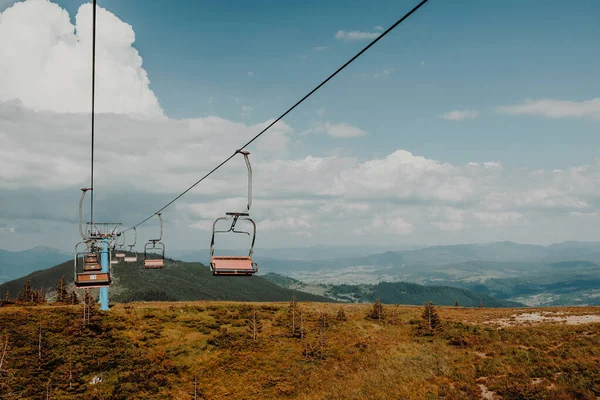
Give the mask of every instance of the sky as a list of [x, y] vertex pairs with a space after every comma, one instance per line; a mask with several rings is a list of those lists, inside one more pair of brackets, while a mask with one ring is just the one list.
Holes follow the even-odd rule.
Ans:
[[[600, 240], [600, 160], [600, 52], [600, 3], [592, 0], [452, 1], [432, 0], [248, 148], [254, 171], [254, 200], [251, 214], [258, 224], [258, 248], [327, 245], [427, 245], [503, 241], [546, 244], [570, 240]], [[149, 216], [231, 154], [415, 5], [416, 1], [198, 2], [190, 0], [171, 2], [98, 0], [97, 32], [95, 220], [121, 221], [126, 228]], [[77, 204], [81, 187], [90, 186], [91, 4], [77, 0], [0, 0], [0, 248], [13, 250], [45, 245], [69, 250], [77, 240]], [[213, 219], [245, 206], [246, 180], [243, 158], [237, 157], [163, 212], [166, 249], [190, 250], [208, 248]], [[139, 229], [138, 244], [157, 233], [157, 221], [151, 220]]]

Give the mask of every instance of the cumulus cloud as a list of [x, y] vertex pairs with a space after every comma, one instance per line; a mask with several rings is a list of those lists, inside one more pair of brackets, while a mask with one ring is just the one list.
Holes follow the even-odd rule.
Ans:
[[517, 212], [475, 212], [474, 214], [476, 218], [483, 222], [486, 226], [491, 227], [500, 226], [512, 223], [519, 221], [523, 219], [523, 215]]
[[451, 207], [445, 206], [447, 207], [434, 207], [432, 215], [434, 219], [431, 223], [435, 226], [441, 230], [448, 231], [458, 231], [463, 229], [464, 225], [465, 211]]
[[[290, 151], [289, 140], [295, 135], [293, 127], [280, 122], [249, 148], [254, 172], [254, 199], [252, 214], [259, 226], [259, 247], [301, 245], [309, 243], [396, 243], [399, 235], [412, 242], [434, 244], [439, 238], [458, 237], [479, 242], [511, 233], [514, 240], [548, 236], [550, 217], [564, 236], [574, 231], [586, 238], [594, 237], [597, 221], [600, 205], [600, 162], [548, 170], [512, 170], [493, 160], [461, 164], [427, 158], [402, 149], [391, 149], [383, 155], [360, 159], [343, 149], [320, 149], [321, 156]], [[83, 82], [89, 75], [87, 56], [82, 56], [86, 49], [85, 5], [80, 8], [74, 27], [65, 12], [46, 0], [31, 0], [8, 9], [0, 17], [0, 42], [7, 51], [0, 60], [1, 68], [14, 70], [16, 85], [0, 73], [0, 112], [0, 242], [7, 247], [20, 247], [22, 243], [53, 245], [67, 250], [77, 238], [75, 221], [79, 188], [89, 184], [89, 117], [85, 103], [90, 99]], [[177, 120], [164, 117], [141, 66], [141, 59], [132, 46], [134, 37], [132, 28], [103, 9], [99, 21], [99, 39], [110, 67], [102, 80], [125, 86], [117, 91], [98, 82], [104, 104], [96, 123], [95, 215], [102, 219], [120, 220], [128, 225], [147, 217], [211, 169], [273, 120], [251, 125], [212, 116]], [[208, 248], [213, 219], [227, 212], [243, 209], [246, 203], [246, 168], [241, 156], [231, 161], [165, 211], [165, 238], [170, 248]], [[364, 136], [364, 130], [344, 123], [314, 122], [309, 132], [339, 137]], [[156, 235], [156, 220], [139, 228], [140, 239]], [[20, 25], [33, 33], [28, 39], [5, 34]], [[53, 102], [46, 100], [54, 79], [64, 81]], [[67, 81], [61, 69], [63, 65], [81, 81], [78, 85]], [[17, 61], [16, 42], [25, 47], [23, 60]], [[250, 113], [253, 108], [236, 99], [241, 111]], [[25, 80], [22, 69], [27, 71], [34, 83]], [[100, 29], [113, 23], [111, 30]]]
[[442, 114], [441, 117], [442, 118], [449, 120], [456, 121], [461, 121], [467, 119], [474, 119], [478, 116], [478, 112], [474, 110], [465, 109], [467, 110], [455, 110]]
[[313, 123], [311, 128], [302, 133], [304, 134], [317, 133], [327, 134], [332, 137], [339, 138], [345, 138], [358, 137], [366, 135], [366, 132], [359, 128], [346, 123], [336, 123], [326, 122], [322, 123]]
[[324, 52], [324, 51], [328, 50], [328, 46], [314, 46], [313, 49], [313, 51], [320, 52]]
[[[91, 107], [91, 30], [92, 8], [90, 3], [82, 5], [75, 16], [75, 26], [71, 22], [68, 13], [57, 5], [46, 0], [30, 0], [17, 3], [0, 14], [0, 46], [2, 53], [0, 60], [0, 101], [20, 101], [30, 109], [78, 113], [89, 112]], [[123, 114], [136, 114], [148, 117], [163, 117], [163, 112], [156, 97], [150, 88], [147, 73], [142, 67], [142, 59], [134, 47], [135, 35], [132, 27], [105, 9], [97, 7], [96, 110], [100, 112]]]
[[543, 99], [535, 100], [527, 99], [524, 103], [515, 105], [503, 106], [496, 107], [497, 112], [506, 114], [517, 115], [536, 115], [551, 118], [583, 118], [600, 119], [600, 98], [594, 98], [594, 99], [582, 101], [573, 101], [549, 99]]
[[379, 32], [373, 32], [351, 31], [339, 30], [335, 35], [336, 39], [352, 41], [364, 40], [373, 39], [379, 36]]

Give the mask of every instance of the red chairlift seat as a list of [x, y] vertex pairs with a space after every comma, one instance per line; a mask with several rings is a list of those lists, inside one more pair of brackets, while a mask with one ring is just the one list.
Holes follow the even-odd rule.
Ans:
[[108, 287], [111, 283], [111, 278], [110, 273], [106, 272], [84, 272], [76, 275], [75, 284], [78, 288], [91, 288]]
[[144, 262], [144, 268], [147, 269], [160, 269], [164, 268], [164, 259], [145, 259]]
[[137, 262], [137, 254], [133, 253], [135, 254], [132, 256], [125, 256], [124, 258], [124, 262], [128, 263], [132, 263]]
[[250, 276], [257, 272], [258, 270], [257, 264], [253, 262], [251, 256], [212, 256], [210, 265], [214, 276], [225, 275], [241, 275]]

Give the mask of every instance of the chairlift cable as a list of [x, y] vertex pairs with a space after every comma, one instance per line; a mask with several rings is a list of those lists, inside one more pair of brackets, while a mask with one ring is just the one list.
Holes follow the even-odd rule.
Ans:
[[90, 190], [91, 188], [90, 201], [90, 220], [93, 227], [94, 184], [94, 132], [95, 110], [95, 63], [96, 41], [96, 0], [93, 0], [92, 11], [93, 16], [92, 31], [92, 77], [91, 100], [91, 183]]
[[308, 98], [312, 95], [348, 66], [380, 40], [384, 37], [415, 12], [430, 0], [423, 0], [406, 14], [383, 32], [349, 60], [297, 102], [240, 148], [197, 181], [184, 191], [168, 203], [153, 214], [148, 217], [137, 224], [125, 230], [124, 232], [128, 231], [141, 225], [150, 220], [150, 219], [164, 210], [187, 193], [192, 189], [211, 175], [229, 161], [237, 154], [251, 144]]

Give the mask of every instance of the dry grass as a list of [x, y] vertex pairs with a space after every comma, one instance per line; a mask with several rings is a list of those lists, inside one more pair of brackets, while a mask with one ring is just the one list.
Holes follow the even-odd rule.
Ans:
[[[382, 323], [365, 319], [372, 305], [301, 303], [305, 338], [292, 337], [286, 303], [243, 303], [202, 301], [186, 303], [145, 303], [117, 304], [102, 319], [113, 327], [111, 334], [144, 351], [148, 359], [174, 367], [163, 374], [168, 384], [161, 388], [155, 398], [191, 399], [196, 378], [201, 398], [216, 399], [480, 399], [484, 389], [490, 399], [499, 394], [504, 398], [593, 399], [600, 395], [600, 324], [569, 326], [557, 323], [532, 323], [522, 326], [502, 327], [485, 322], [514, 318], [514, 314], [549, 311], [576, 314], [600, 314], [599, 308], [507, 309], [472, 309], [440, 307], [438, 311], [444, 327], [435, 336], [417, 336], [415, 327], [423, 307], [385, 305], [387, 319]], [[263, 326], [257, 341], [253, 341], [246, 322], [255, 307]], [[3, 337], [2, 318], [16, 318], [22, 309], [11, 307], [0, 310], [0, 338]], [[44, 314], [53, 307], [37, 307], [27, 311]], [[340, 309], [344, 310], [348, 320], [339, 322], [335, 317]], [[328, 325], [323, 329], [323, 312]]]

